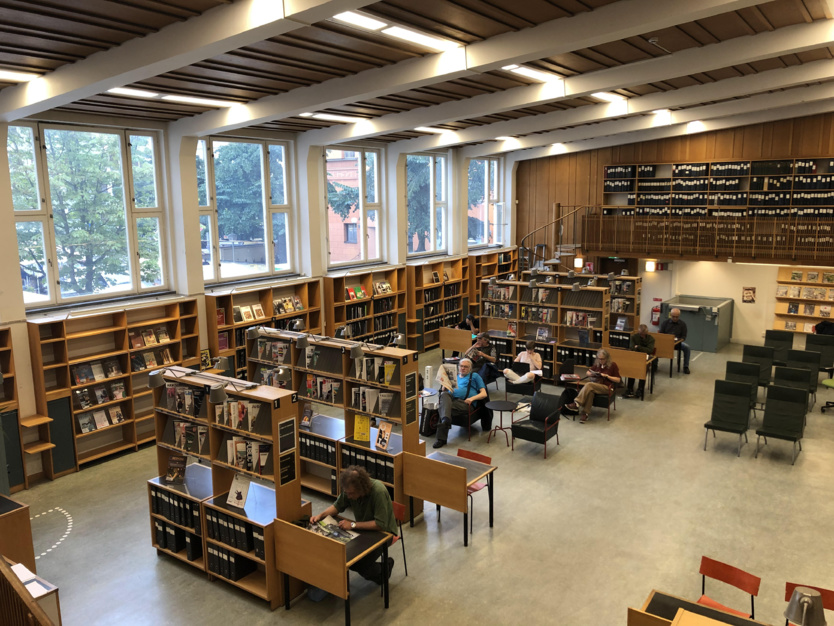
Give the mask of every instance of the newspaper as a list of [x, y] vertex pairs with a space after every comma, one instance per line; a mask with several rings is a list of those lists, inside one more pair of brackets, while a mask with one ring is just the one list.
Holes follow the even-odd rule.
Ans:
[[443, 364], [438, 368], [438, 372], [435, 380], [443, 387], [451, 391], [457, 388], [457, 370], [455, 366], [451, 364]]
[[358, 536], [356, 532], [339, 528], [338, 521], [329, 515], [315, 523], [311, 523], [309, 529], [316, 533], [343, 543], [347, 543]]

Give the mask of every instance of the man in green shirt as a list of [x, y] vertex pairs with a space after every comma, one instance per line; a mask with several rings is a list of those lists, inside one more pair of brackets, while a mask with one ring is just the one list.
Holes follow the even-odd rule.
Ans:
[[[654, 354], [655, 348], [655, 339], [649, 334], [647, 325], [640, 323], [637, 333], [631, 335], [630, 340], [629, 350], [641, 352], [650, 355]], [[626, 398], [631, 398], [635, 397], [634, 388], [634, 378], [629, 378], [627, 382], [627, 390], [623, 397]], [[637, 395], [642, 398], [644, 393], [646, 381], [647, 380], [643, 379], [639, 381]]]
[[[386, 487], [379, 480], [371, 479], [365, 469], [357, 466], [350, 466], [343, 470], [340, 476], [342, 491], [335, 503], [319, 514], [311, 517], [310, 522], [315, 523], [329, 515], [334, 516], [340, 514], [349, 507], [353, 510], [355, 521], [344, 519], [339, 521], [339, 527], [346, 530], [374, 530], [396, 534], [398, 529], [389, 493]], [[363, 558], [350, 568], [368, 580], [380, 585], [383, 583], [382, 565], [377, 561], [381, 553], [381, 549]], [[395, 561], [389, 557], [387, 564], [387, 575], [389, 577]]]

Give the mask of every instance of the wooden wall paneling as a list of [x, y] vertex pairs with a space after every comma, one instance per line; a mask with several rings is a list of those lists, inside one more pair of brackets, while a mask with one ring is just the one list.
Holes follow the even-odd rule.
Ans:
[[642, 161], [651, 162], [655, 162], [657, 158], [658, 148], [657, 141], [649, 141], [641, 143], [640, 160]]
[[822, 116], [814, 116], [795, 120], [799, 130], [795, 135], [796, 140], [795, 142], [793, 156], [817, 156], [822, 154], [821, 147]]
[[822, 124], [822, 128], [820, 136], [821, 140], [820, 155], [830, 155], [832, 151], [831, 150], [832, 142], [831, 144], [832, 133], [834, 130], [834, 118], [829, 114], [823, 116]]
[[515, 209], [517, 214], [516, 219], [516, 231], [517, 241], [520, 241], [529, 230], [527, 226], [532, 213], [530, 205], [530, 187], [531, 171], [534, 165], [534, 161], [529, 160], [519, 162], [516, 172], [516, 197], [517, 203]]
[[701, 133], [690, 137], [689, 146], [689, 160], [694, 162], [701, 161], [705, 161], [709, 158], [707, 150], [707, 140], [706, 133]]
[[742, 137], [742, 159], [750, 159], [757, 158], [762, 154], [763, 138], [763, 124], [757, 124], [740, 129]]
[[763, 124], [762, 127], [761, 143], [760, 148], [761, 149], [760, 154], [756, 156], [756, 158], [760, 157], [765, 159], [769, 159], [773, 153], [773, 138], [774, 128], [772, 124]]
[[705, 151], [708, 156], [706, 160], [715, 160], [716, 158], [715, 154], [716, 148], [716, 140], [715, 133], [706, 133], [705, 136]]
[[789, 155], [793, 138], [794, 130], [794, 126], [791, 120], [782, 120], [769, 125], [773, 130], [770, 153], [765, 158], [775, 158], [779, 156], [785, 156]]
[[544, 222], [549, 211], [549, 201], [551, 184], [549, 178], [549, 164], [546, 159], [540, 159], [537, 164], [535, 184], [535, 204], [537, 212], [530, 224], [530, 230], [540, 227]]
[[715, 159], [730, 159], [733, 151], [733, 146], [734, 134], [731, 128], [725, 130], [721, 130], [715, 133]]

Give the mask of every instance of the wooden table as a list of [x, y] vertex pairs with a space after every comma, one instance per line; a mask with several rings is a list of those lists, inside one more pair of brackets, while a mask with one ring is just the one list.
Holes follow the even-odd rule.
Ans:
[[[382, 563], [387, 567], [389, 545], [391, 541], [391, 535], [381, 531], [358, 531], [360, 535], [346, 544], [280, 519], [275, 519], [274, 524], [276, 567], [283, 575], [285, 610], [290, 609], [289, 577], [294, 577], [344, 599], [345, 623], [350, 625], [350, 601], [349, 568], [363, 558], [382, 548]], [[383, 576], [383, 592], [385, 609], [389, 608], [389, 591], [388, 576]]]
[[[650, 394], [653, 394], [654, 380], [654, 364], [657, 358], [638, 351], [610, 348], [609, 351], [611, 358], [617, 365], [621, 378], [632, 378], [644, 381], [650, 378]], [[641, 401], [645, 398], [641, 394]]]
[[439, 346], [441, 349], [442, 357], [445, 361], [445, 350], [457, 351], [464, 354], [473, 344], [473, 334], [468, 330], [463, 330], [454, 328], [442, 327], [439, 330]]
[[409, 509], [410, 525], [414, 526], [414, 498], [421, 499], [462, 512], [464, 516], [464, 546], [468, 546], [468, 487], [486, 476], [487, 481], [489, 504], [489, 525], [493, 528], [494, 514], [493, 504], [494, 474], [497, 467], [441, 452], [435, 452], [426, 458], [404, 451], [403, 466], [403, 493], [409, 497]]
[[673, 335], [660, 333], [649, 333], [655, 340], [655, 356], [659, 359], [670, 358], [670, 378], [672, 377], [673, 371], [673, 364], [676, 351], [678, 360], [677, 369], [679, 373], [681, 369], [681, 355], [682, 351], [678, 349], [683, 340], [675, 337]]
[[29, 506], [18, 502], [0, 494], [0, 554], [17, 563], [21, 563], [34, 573], [37, 574], [30, 519]]
[[[661, 591], [652, 590], [640, 611], [630, 610], [629, 615], [629, 626], [641, 626], [645, 624], [659, 624], [666, 623], [678, 626], [698, 626], [716, 623], [734, 626], [769, 626], [766, 624], [749, 618], [736, 616], [730, 613], [699, 604], [695, 601], [683, 599]], [[632, 615], [637, 616], [645, 613], [665, 621], [632, 621]], [[676, 621], [682, 608], [688, 615], [679, 619], [686, 621]]]

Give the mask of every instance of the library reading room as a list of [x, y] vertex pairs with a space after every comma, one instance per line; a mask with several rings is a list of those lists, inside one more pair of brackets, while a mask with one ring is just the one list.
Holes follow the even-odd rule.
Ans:
[[0, 274], [0, 626], [199, 626], [374, 623], [596, 626], [821, 625], [834, 622], [834, 542], [834, 490], [826, 475], [834, 460], [834, 0], [14, 0], [0, 2], [0, 210], [0, 261], [19, 270]]

